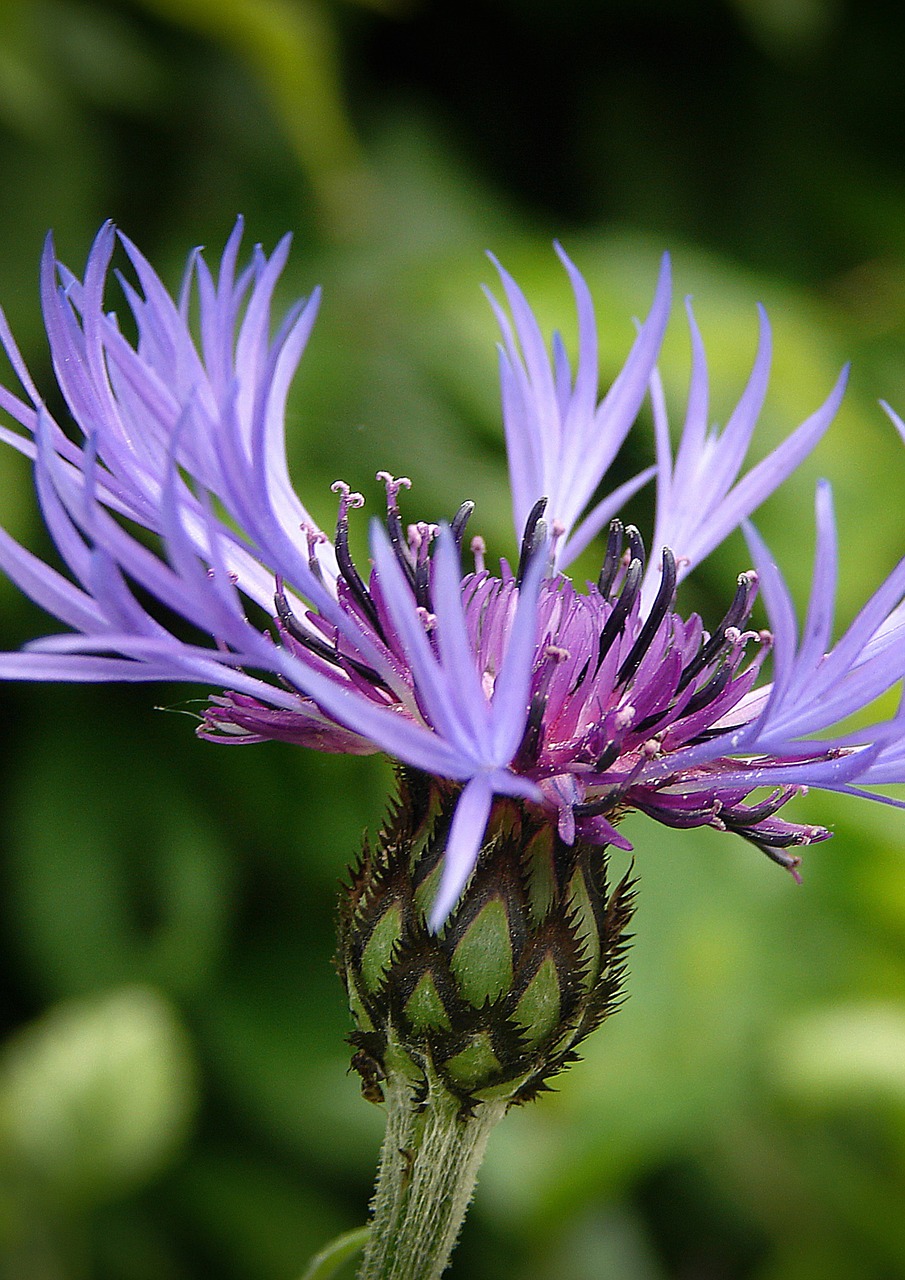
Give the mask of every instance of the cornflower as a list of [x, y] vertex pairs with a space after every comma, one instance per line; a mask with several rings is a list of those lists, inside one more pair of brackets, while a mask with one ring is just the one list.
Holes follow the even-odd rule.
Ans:
[[[68, 435], [49, 412], [1, 315], [0, 337], [26, 397], [0, 388], [0, 405], [28, 434], [1, 428], [1, 439], [33, 460], [38, 501], [68, 577], [0, 531], [0, 565], [24, 592], [70, 629], [0, 656], [0, 678], [46, 681], [191, 681], [216, 687], [198, 733], [219, 742], [249, 743], [275, 739], [334, 752], [386, 752], [406, 765], [461, 786], [431, 921], [438, 929], [469, 880], [495, 797], [517, 797], [547, 814], [560, 836], [631, 848], [615, 824], [631, 808], [677, 829], [705, 825], [740, 834], [795, 873], [798, 847], [828, 837], [825, 827], [788, 822], [778, 812], [804, 786], [851, 792], [905, 778], [905, 714], [853, 733], [814, 737], [867, 706], [904, 675], [905, 561], [899, 563], [834, 646], [832, 640], [837, 547], [830, 487], [818, 485], [816, 569], [800, 637], [789, 591], [767, 547], [746, 518], [797, 466], [828, 428], [844, 391], [844, 370], [826, 402], [765, 459], [738, 479], [767, 388], [771, 333], [764, 313], [751, 377], [722, 431], [708, 426], [708, 378], [703, 344], [691, 310], [692, 368], [684, 427], [674, 456], [656, 361], [669, 309], [669, 263], [665, 258], [652, 307], [615, 382], [599, 404], [597, 338], [592, 300], [581, 274], [559, 248], [578, 305], [579, 347], [574, 374], [558, 334], [548, 355], [537, 321], [516, 282], [497, 264], [510, 314], [489, 294], [502, 334], [499, 371], [520, 563], [489, 571], [481, 538], [472, 539], [473, 568], [459, 564], [470, 502], [447, 523], [403, 525], [398, 498], [410, 481], [386, 475], [387, 517], [371, 523], [371, 567], [362, 574], [349, 552], [349, 517], [364, 499], [338, 480], [339, 510], [332, 542], [317, 526], [290, 486], [284, 442], [285, 396], [314, 324], [320, 291], [299, 302], [270, 336], [271, 297], [288, 255], [289, 237], [239, 270], [240, 220], [213, 275], [199, 251], [191, 256], [176, 302], [136, 246], [119, 234], [139, 287], [119, 279], [139, 336], [133, 346], [102, 299], [118, 233], [107, 223], [90, 249], [83, 283], [57, 262], [48, 237], [41, 268], [41, 297], [54, 370], [79, 436]], [[742, 521], [755, 567], [741, 575], [722, 621], [708, 634], [699, 616], [676, 612], [675, 592], [680, 581]], [[584, 513], [635, 420], [649, 386], [654, 414], [657, 462]], [[637, 530], [619, 523], [618, 509], [656, 471], [657, 508], [651, 562]], [[580, 593], [563, 572], [604, 526], [609, 528], [599, 579]], [[151, 597], [208, 638], [188, 640], [154, 612]], [[765, 601], [770, 631], [749, 629], [749, 615], [759, 588]], [[773, 681], [756, 684], [767, 652], [773, 657]], [[251, 620], [249, 607], [274, 613], [270, 629]], [[746, 804], [752, 790], [771, 787], [767, 797]], [[157, 536], [153, 549], [129, 524]], [[195, 295], [197, 339], [188, 319]]]
[[[317, 526], [289, 483], [284, 430], [286, 394], [313, 327], [320, 294], [299, 302], [271, 333], [271, 299], [289, 253], [289, 238], [238, 268], [242, 222], [231, 233], [215, 275], [196, 251], [175, 301], [137, 248], [120, 234], [136, 283], [118, 277], [138, 338], [133, 345], [103, 303], [117, 232], [107, 223], [91, 246], [83, 282], [56, 261], [50, 238], [41, 263], [41, 297], [56, 379], [77, 431], [65, 431], [44, 404], [0, 312], [0, 338], [24, 394], [0, 388], [0, 405], [22, 430], [0, 427], [0, 439], [33, 460], [38, 502], [66, 572], [47, 564], [0, 529], [0, 569], [68, 629], [0, 656], [0, 678], [49, 681], [185, 681], [214, 687], [197, 732], [211, 741], [240, 744], [277, 740], [332, 752], [386, 752], [400, 763], [399, 794], [376, 841], [353, 870], [341, 909], [340, 964], [357, 1028], [350, 1038], [367, 1099], [387, 1102], [387, 1133], [360, 1280], [436, 1280], [447, 1265], [490, 1131], [509, 1106], [533, 1099], [618, 1003], [634, 884], [608, 885], [606, 847], [631, 848], [618, 823], [633, 808], [672, 828], [707, 826], [739, 834], [798, 877], [799, 847], [828, 838], [828, 829], [780, 817], [786, 803], [808, 786], [892, 801], [872, 788], [905, 780], [905, 707], [855, 732], [837, 727], [863, 712], [905, 676], [905, 560], [901, 561], [833, 644], [837, 543], [830, 485], [817, 485], [815, 563], [809, 603], [801, 629], [784, 578], [748, 517], [813, 448], [832, 422], [845, 388], [845, 370], [824, 403], [761, 462], [740, 476], [766, 392], [771, 349], [765, 313], [751, 375], [724, 428], [710, 427], [706, 354], [689, 304], [692, 359], [686, 415], [675, 453], [656, 364], [670, 305], [669, 261], [664, 259], [651, 308], [614, 383], [598, 403], [598, 346], [593, 305], [583, 277], [559, 248], [577, 305], [579, 340], [574, 370], [558, 336], [549, 350], [524, 294], [498, 263], [506, 307], [489, 295], [501, 331], [500, 378], [519, 558], [491, 572], [480, 536], [469, 540], [470, 567], [461, 565], [471, 502], [446, 522], [404, 525], [398, 498], [410, 481], [384, 473], [386, 517], [370, 524], [370, 567], [357, 568], [349, 549], [349, 521], [364, 499], [341, 480], [333, 541]], [[713, 631], [675, 606], [680, 581], [740, 524], [753, 557]], [[655, 420], [655, 464], [592, 504], [649, 391]], [[656, 512], [650, 561], [639, 531], [618, 519], [622, 504], [656, 475]], [[599, 578], [579, 592], [564, 571], [605, 530]], [[769, 630], [749, 625], [757, 591], [764, 597]]]

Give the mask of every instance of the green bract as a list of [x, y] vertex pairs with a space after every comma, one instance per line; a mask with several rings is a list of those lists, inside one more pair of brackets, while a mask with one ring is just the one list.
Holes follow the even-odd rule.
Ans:
[[463, 1113], [489, 1098], [521, 1104], [545, 1089], [548, 1078], [575, 1059], [577, 1046], [618, 1005], [633, 893], [629, 874], [610, 893], [604, 849], [578, 840], [566, 846], [545, 817], [525, 802], [503, 799], [496, 801], [480, 858], [464, 895], [441, 931], [432, 934], [425, 920], [434, 896], [459, 789], [409, 770], [400, 772], [400, 793], [374, 846], [367, 845], [343, 904], [340, 927], [340, 964], [355, 1021], [353, 1066], [361, 1073], [366, 1097], [380, 1101], [382, 1080], [399, 1078], [407, 1082], [416, 1107], [439, 1088], [456, 1099]]

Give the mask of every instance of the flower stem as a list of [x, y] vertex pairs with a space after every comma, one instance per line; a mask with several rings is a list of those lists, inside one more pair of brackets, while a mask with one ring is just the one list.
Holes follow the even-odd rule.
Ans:
[[447, 1265], [474, 1190], [490, 1132], [506, 1111], [506, 1101], [479, 1102], [471, 1115], [460, 1116], [460, 1103], [441, 1087], [431, 1089], [422, 1108], [418, 1109], [409, 1082], [399, 1078], [386, 1084], [387, 1126], [373, 1203], [371, 1230], [358, 1280], [439, 1280]]

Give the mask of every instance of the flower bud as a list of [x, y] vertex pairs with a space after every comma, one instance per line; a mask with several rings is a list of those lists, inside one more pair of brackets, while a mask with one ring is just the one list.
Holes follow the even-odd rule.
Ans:
[[353, 1067], [361, 1073], [365, 1097], [380, 1101], [382, 1080], [404, 1079], [417, 1106], [440, 1087], [457, 1100], [463, 1113], [489, 1098], [524, 1103], [548, 1087], [546, 1081], [577, 1058], [576, 1047], [619, 1004], [633, 898], [630, 873], [609, 893], [605, 849], [579, 840], [565, 845], [543, 811], [517, 799], [496, 799], [479, 859], [463, 895], [439, 932], [431, 933], [426, 920], [438, 886], [458, 787], [407, 769], [399, 774], [399, 792], [374, 848], [367, 843], [340, 912], [340, 965], [355, 1022]]

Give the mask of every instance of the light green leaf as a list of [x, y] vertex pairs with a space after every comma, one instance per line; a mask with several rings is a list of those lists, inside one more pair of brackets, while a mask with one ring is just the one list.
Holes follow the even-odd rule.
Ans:
[[195, 1068], [188, 1039], [171, 1006], [154, 990], [136, 987], [54, 1006], [44, 1017], [21, 1030], [7, 1043], [0, 1058], [0, 1142], [14, 1162], [55, 1196], [71, 1203], [101, 1203], [139, 1186], [168, 1164], [185, 1141], [196, 1102]]

